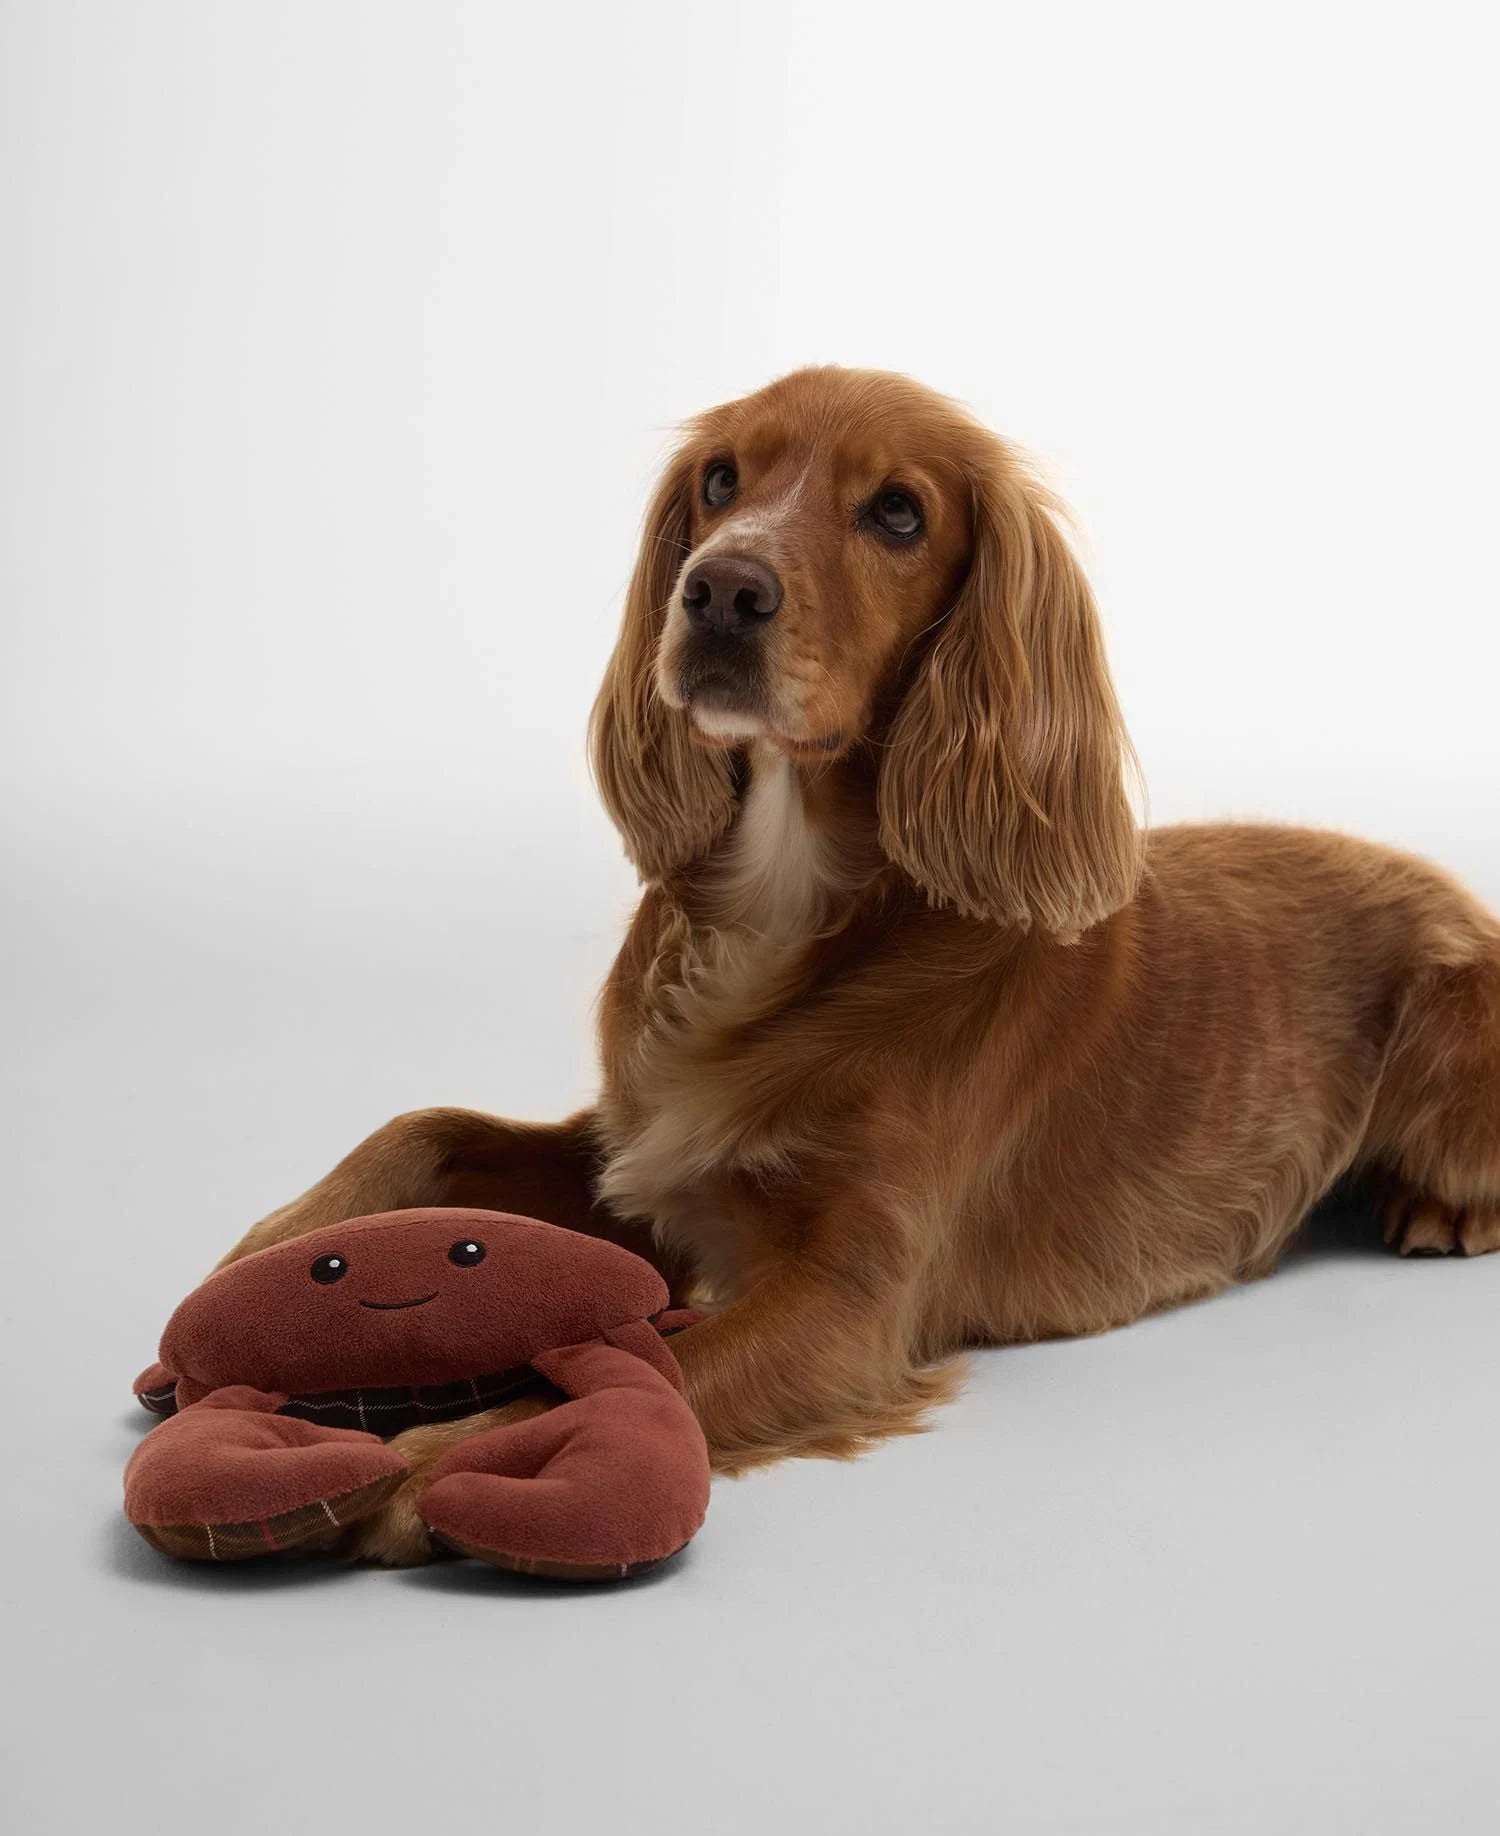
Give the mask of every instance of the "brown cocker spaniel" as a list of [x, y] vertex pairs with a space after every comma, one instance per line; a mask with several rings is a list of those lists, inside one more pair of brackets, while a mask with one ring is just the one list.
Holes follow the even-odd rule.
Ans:
[[[800, 372], [693, 422], [656, 493], [591, 731], [597, 782], [646, 888], [602, 997], [598, 1104], [550, 1127], [443, 1109], [403, 1115], [376, 1132], [308, 1193], [252, 1229], [234, 1255], [356, 1213], [431, 1204], [494, 1205], [612, 1237], [655, 1258], [679, 1292], [717, 1310], [674, 1343], [720, 1470], [791, 1453], [846, 1453], [916, 1421], [952, 1388], [952, 1355], [966, 1345], [1096, 1331], [1269, 1271], [1319, 1196], [1361, 1169], [1385, 1182], [1388, 1240], [1403, 1252], [1500, 1248], [1500, 924], [1447, 876], [1415, 859], [1337, 835], [1266, 826], [1139, 828], [1131, 803], [1131, 763], [1089, 586], [1025, 460], [946, 400], [897, 375], [826, 368]], [[362, 1534], [361, 1553], [401, 1562], [427, 1553], [416, 1514], [399, 1498]], [[420, 1466], [490, 1416], [404, 1436]]]

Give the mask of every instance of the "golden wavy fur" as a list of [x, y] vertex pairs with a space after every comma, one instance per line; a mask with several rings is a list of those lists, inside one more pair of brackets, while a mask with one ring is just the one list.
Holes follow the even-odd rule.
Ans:
[[[401, 1205], [477, 1203], [530, 1212], [630, 1243], [716, 1312], [677, 1342], [691, 1396], [721, 1470], [791, 1453], [845, 1453], [912, 1426], [953, 1384], [953, 1355], [967, 1345], [1097, 1331], [1270, 1270], [1311, 1206], [1345, 1173], [1364, 1170], [1384, 1182], [1388, 1240], [1404, 1252], [1500, 1248], [1500, 925], [1449, 879], [1418, 860], [1337, 835], [1270, 827], [1185, 827], [1142, 834], [1130, 805], [1132, 767], [1090, 590], [1042, 487], [1016, 453], [946, 401], [895, 375], [828, 369], [800, 372], [692, 423], [656, 494], [591, 730], [596, 780], [646, 888], [601, 1000], [599, 1103], [560, 1125], [518, 1124], [459, 1110], [415, 1112], [383, 1127], [308, 1193], [255, 1228], [232, 1255], [345, 1216]], [[363, 1535], [360, 1552], [397, 1562], [425, 1555], [422, 1527], [400, 1498]], [[405, 1437], [419, 1463], [476, 1426], [473, 1420]]]

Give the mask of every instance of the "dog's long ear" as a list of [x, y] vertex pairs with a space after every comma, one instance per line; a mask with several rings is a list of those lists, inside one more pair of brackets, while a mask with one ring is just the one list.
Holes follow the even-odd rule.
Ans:
[[685, 716], [665, 705], [656, 687], [655, 662], [669, 603], [681, 564], [689, 551], [689, 508], [697, 474], [691, 458], [679, 454], [670, 464], [647, 513], [639, 554], [628, 590], [621, 630], [590, 721], [591, 767], [603, 801], [644, 881], [658, 880], [702, 855], [729, 823], [735, 806], [729, 756], [692, 745]]
[[1134, 762], [1110, 678], [1090, 586], [1054, 519], [1054, 502], [1013, 453], [995, 440], [969, 468], [973, 505], [973, 558], [959, 597], [939, 627], [894, 718], [879, 776], [878, 807], [883, 851], [936, 901], [996, 923], [1034, 926], [1069, 940], [1125, 903], [1138, 883], [1142, 840], [1129, 795]]

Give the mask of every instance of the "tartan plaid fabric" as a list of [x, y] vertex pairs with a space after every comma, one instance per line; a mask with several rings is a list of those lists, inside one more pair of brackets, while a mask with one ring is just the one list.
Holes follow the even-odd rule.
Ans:
[[[332, 1426], [362, 1429], [388, 1438], [408, 1428], [428, 1423], [448, 1421], [497, 1406], [547, 1386], [531, 1367], [518, 1368], [439, 1386], [358, 1389], [290, 1397], [278, 1413]], [[177, 1414], [175, 1385], [137, 1392], [137, 1399], [150, 1414], [165, 1418]]]
[[528, 1365], [441, 1386], [360, 1389], [290, 1397], [278, 1412], [328, 1426], [361, 1429], [388, 1438], [410, 1427], [456, 1419], [510, 1402], [517, 1397], [550, 1386]]
[[332, 1534], [378, 1508], [402, 1483], [402, 1474], [385, 1477], [341, 1496], [314, 1502], [260, 1521], [217, 1525], [199, 1524], [161, 1526], [136, 1523], [134, 1527], [158, 1551], [175, 1559], [201, 1561], [236, 1561], [289, 1551], [322, 1536]]
[[635, 1563], [569, 1563], [546, 1558], [513, 1555], [473, 1545], [440, 1533], [432, 1532], [434, 1540], [442, 1547], [456, 1554], [476, 1559], [498, 1568], [523, 1575], [576, 1582], [614, 1581], [646, 1574], [672, 1560], [681, 1551]]

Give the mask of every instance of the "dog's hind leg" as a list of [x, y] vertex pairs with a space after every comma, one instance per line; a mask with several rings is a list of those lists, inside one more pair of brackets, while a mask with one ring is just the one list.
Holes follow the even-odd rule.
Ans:
[[1488, 922], [1474, 939], [1470, 961], [1444, 963], [1418, 975], [1399, 1020], [1367, 1137], [1367, 1157], [1386, 1174], [1383, 1202], [1385, 1241], [1402, 1255], [1480, 1254], [1500, 1249], [1500, 931]]

